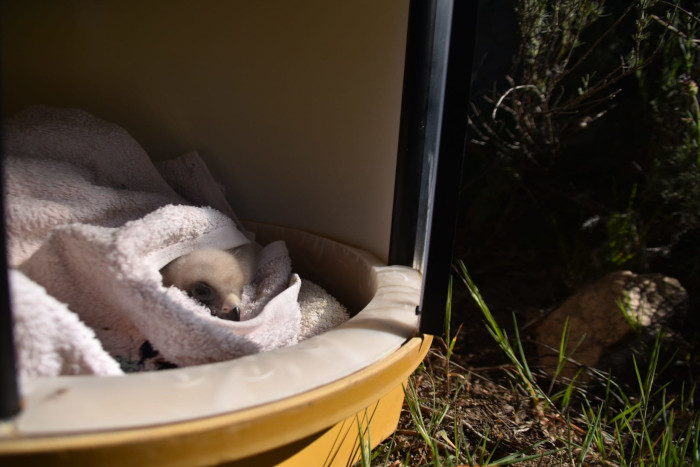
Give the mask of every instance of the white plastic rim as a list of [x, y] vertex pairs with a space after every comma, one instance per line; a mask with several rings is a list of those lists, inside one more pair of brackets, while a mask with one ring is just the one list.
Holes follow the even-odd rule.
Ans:
[[415, 311], [420, 295], [421, 280], [420, 273], [408, 267], [384, 265], [369, 253], [317, 236], [297, 230], [260, 224], [247, 224], [261, 243], [277, 239], [286, 240], [294, 265], [300, 265], [302, 281], [307, 274], [352, 309], [359, 306], [360, 311], [343, 325], [293, 346], [224, 362], [177, 369], [113, 377], [71, 376], [28, 379], [23, 386], [23, 410], [0, 432], [0, 439], [72, 434], [140, 428], [194, 420], [230, 413], [282, 400], [342, 379], [386, 357], [417, 333], [418, 321]]

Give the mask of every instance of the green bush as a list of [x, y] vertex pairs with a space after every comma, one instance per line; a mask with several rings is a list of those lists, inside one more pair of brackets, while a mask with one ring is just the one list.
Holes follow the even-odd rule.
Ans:
[[[519, 27], [519, 46], [504, 85], [474, 95], [470, 125], [472, 138], [467, 166], [465, 192], [468, 241], [476, 245], [510, 245], [514, 249], [549, 249], [558, 257], [572, 285], [614, 269], [659, 270], [677, 275], [687, 288], [700, 290], [700, 244], [700, 187], [700, 133], [697, 79], [700, 75], [700, 19], [694, 12], [700, 11], [699, 0], [606, 2], [586, 0], [515, 0], [515, 11]], [[679, 267], [678, 258], [684, 258], [684, 267]]]

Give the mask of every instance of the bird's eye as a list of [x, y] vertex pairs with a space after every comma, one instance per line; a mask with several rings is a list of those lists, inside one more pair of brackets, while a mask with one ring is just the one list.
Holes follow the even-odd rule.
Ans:
[[203, 282], [197, 282], [191, 289], [191, 296], [196, 299], [206, 304], [208, 302], [212, 300], [215, 296], [213, 289], [207, 284]]

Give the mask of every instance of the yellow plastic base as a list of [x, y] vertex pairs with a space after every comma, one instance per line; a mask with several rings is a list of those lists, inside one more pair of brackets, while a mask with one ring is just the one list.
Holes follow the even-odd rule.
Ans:
[[388, 437], [396, 430], [404, 398], [403, 385], [400, 385], [370, 407], [349, 417], [330, 428], [301, 440], [255, 456], [225, 464], [229, 466], [260, 466], [269, 465], [292, 466], [343, 466], [355, 464], [361, 457], [361, 439], [370, 448], [375, 447]]
[[360, 457], [359, 429], [363, 429], [363, 437], [375, 447], [396, 429], [403, 399], [403, 384], [423, 359], [431, 344], [431, 335], [412, 338], [390, 355], [363, 370], [330, 384], [271, 404], [209, 418], [146, 428], [80, 435], [14, 439], [0, 443], [0, 465], [69, 465], [73, 466], [146, 465], [265, 465], [308, 466], [319, 465], [353, 465]]

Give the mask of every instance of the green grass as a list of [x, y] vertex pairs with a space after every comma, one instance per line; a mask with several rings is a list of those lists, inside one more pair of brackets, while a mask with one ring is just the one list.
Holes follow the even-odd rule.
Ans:
[[[693, 408], [695, 388], [684, 386], [672, 396], [668, 383], [662, 382], [666, 362], [662, 360], [663, 336], [659, 336], [649, 349], [648, 362], [643, 368], [634, 360], [634, 385], [619, 384], [613, 376], [586, 369], [597, 383], [579, 384], [576, 379], [559, 382], [559, 370], [549, 380], [539, 375], [529, 362], [515, 321], [512, 340], [496, 321], [463, 264], [458, 262], [457, 274], [481, 310], [485, 326], [509, 362], [501, 367], [511, 384], [504, 391], [527, 399], [533, 419], [523, 422], [525, 426], [553, 426], [546, 435], [520, 446], [487, 429], [479, 430], [462, 418], [470, 399], [469, 381], [482, 381], [489, 377], [474, 374], [451, 361], [457, 337], [449, 332], [433, 354], [435, 365], [426, 360], [410, 379], [405, 389], [407, 422], [390, 438], [370, 453], [364, 439], [361, 465], [397, 466], [402, 465], [448, 466], [465, 465], [604, 465], [616, 466], [700, 465], [700, 416]], [[568, 322], [562, 331], [558, 370], [572, 357], [564, 354], [568, 338]], [[546, 391], [539, 383], [546, 382]], [[597, 392], [590, 387], [597, 384]]]

